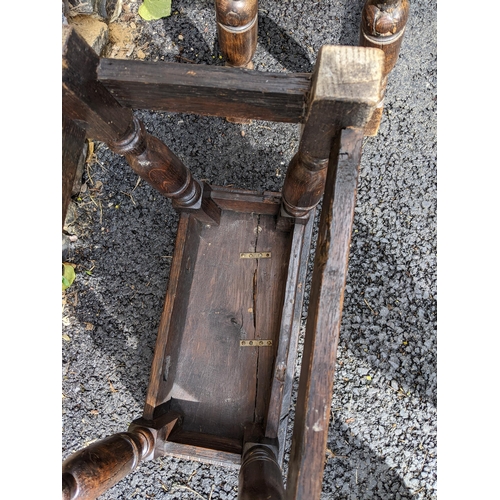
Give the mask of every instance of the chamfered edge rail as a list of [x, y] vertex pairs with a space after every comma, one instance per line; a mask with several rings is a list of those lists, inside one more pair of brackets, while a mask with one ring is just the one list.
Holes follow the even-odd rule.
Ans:
[[268, 73], [238, 68], [181, 64], [177, 63], [121, 60], [101, 58], [97, 71], [98, 79], [122, 105], [135, 109], [189, 113], [213, 116], [295, 123], [302, 123], [305, 112], [305, 104], [310, 85], [311, 74], [305, 73], [290, 74], [278, 73]]

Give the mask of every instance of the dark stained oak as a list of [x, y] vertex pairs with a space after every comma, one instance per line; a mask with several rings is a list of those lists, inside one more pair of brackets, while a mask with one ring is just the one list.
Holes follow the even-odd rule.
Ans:
[[362, 13], [360, 32], [360, 45], [364, 47], [371, 47], [383, 50], [385, 57], [382, 86], [379, 102], [369, 122], [365, 127], [365, 135], [372, 136], [377, 135], [382, 116], [385, 91], [389, 74], [395, 66], [398, 58], [409, 14], [410, 5], [409, 0], [366, 0]]
[[62, 226], [64, 226], [66, 216], [71, 197], [72, 190], [78, 166], [85, 142], [86, 137], [85, 132], [81, 127], [77, 126], [74, 122], [63, 115], [62, 120]]
[[151, 433], [146, 429], [138, 429], [133, 432], [125, 432], [119, 433], [92, 444], [76, 452], [63, 462], [62, 469], [62, 500], [93, 500], [113, 486], [136, 468], [143, 459], [150, 453], [154, 446], [154, 439]]
[[240, 67], [247, 67], [251, 69], [254, 65], [251, 61], [256, 49], [257, 42], [258, 22], [258, 0], [215, 0], [218, 39], [221, 51], [226, 61], [226, 65]]
[[236, 118], [298, 123], [303, 120], [306, 96], [310, 86], [311, 75], [307, 73], [288, 74], [261, 72], [238, 68], [180, 64], [176, 63], [109, 59], [101, 59], [97, 71], [98, 79], [122, 105], [135, 109], [143, 109], [224, 117], [229, 115]]
[[88, 137], [105, 142], [114, 152], [124, 155], [132, 169], [162, 194], [173, 199], [179, 207], [202, 208], [202, 189], [199, 183], [193, 179], [189, 171], [169, 148], [156, 138], [146, 132], [142, 123], [134, 116], [132, 111], [119, 103], [97, 78], [98, 57], [82, 38], [69, 26], [63, 26], [62, 75], [62, 99], [64, 115], [85, 130]]
[[175, 412], [169, 411], [154, 419], [139, 418], [130, 425], [128, 431], [115, 434], [92, 444], [72, 454], [62, 464], [62, 500], [93, 500], [113, 486], [136, 468], [142, 460], [151, 460], [157, 457], [156, 447], [167, 439], [171, 432], [178, 427], [182, 420], [182, 416]]
[[346, 129], [336, 136], [330, 159], [321, 215], [314, 265], [297, 399], [287, 482], [287, 500], [297, 499], [319, 500], [322, 488], [322, 474], [324, 466], [337, 347], [338, 342], [352, 228], [363, 137], [363, 129]]
[[281, 314], [280, 339], [274, 360], [270, 392], [269, 405], [265, 423], [265, 438], [278, 438], [278, 463], [282, 464], [285, 447], [287, 425], [290, 406], [301, 317], [305, 280], [314, 224], [314, 210], [306, 225], [296, 224], [293, 229], [292, 243], [288, 265], [287, 280], [283, 302], [283, 309]]
[[379, 99], [383, 64], [383, 52], [378, 49], [369, 49], [357, 47], [331, 46], [323, 46], [319, 52], [313, 75], [304, 125], [298, 151], [289, 165], [283, 189], [283, 214], [294, 217], [307, 217], [309, 213], [318, 203], [322, 196], [333, 138], [343, 127], [363, 127], [368, 122]]
[[[172, 409], [184, 415], [182, 431], [240, 440], [243, 438], [244, 423], [250, 422], [263, 423], [267, 412], [271, 374], [275, 350], [279, 342], [280, 320], [291, 239], [290, 234], [276, 230], [275, 216], [257, 213], [222, 210], [220, 226], [202, 224], [183, 215], [179, 231], [183, 235], [174, 253], [173, 272], [175, 281], [170, 280], [165, 309], [160, 326], [145, 410], [149, 412], [169, 401]], [[242, 346], [240, 340], [272, 340], [273, 346]], [[271, 252], [272, 258], [241, 258], [240, 253]]]
[[[281, 198], [278, 193], [262, 193], [211, 186], [210, 198], [221, 207], [220, 225], [201, 223], [182, 210], [165, 306], [160, 323], [144, 410], [145, 418], [152, 418], [160, 407], [168, 405], [170, 409], [183, 415], [182, 428], [172, 434], [162, 445], [164, 453], [196, 460], [202, 458], [211, 462], [234, 464], [233, 453], [241, 453], [245, 427], [249, 424], [260, 426], [263, 436], [269, 414], [276, 425], [269, 427], [266, 438], [279, 440], [282, 398], [272, 396], [276, 354], [281, 353], [283, 375], [276, 390], [289, 392], [293, 372], [312, 225], [292, 224], [284, 230], [278, 223]], [[257, 342], [271, 340], [272, 346], [241, 346], [241, 340]], [[241, 253], [268, 253], [271, 258], [242, 258]], [[283, 310], [287, 316], [282, 320]]]
[[285, 496], [282, 473], [277, 461], [277, 457], [271, 447], [257, 443], [253, 443], [244, 451], [242, 459], [242, 463], [239, 474], [238, 496], [238, 500], [284, 500]]

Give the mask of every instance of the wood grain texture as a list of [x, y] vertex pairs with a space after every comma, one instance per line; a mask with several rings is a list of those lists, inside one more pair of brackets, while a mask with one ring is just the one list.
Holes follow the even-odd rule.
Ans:
[[173, 152], [159, 139], [147, 133], [143, 124], [137, 118], [133, 116], [132, 127], [129, 133], [119, 141], [110, 141], [108, 145], [115, 153], [124, 155], [128, 163], [136, 173], [158, 191], [162, 195], [172, 199], [178, 207], [195, 208], [200, 210], [202, 201], [202, 187], [192, 176], [189, 170]]
[[280, 328], [279, 341], [273, 367], [269, 405], [265, 428], [265, 438], [278, 438], [278, 464], [282, 463], [284, 453], [288, 416], [290, 409], [292, 389], [303, 301], [308, 260], [314, 223], [314, 212], [309, 219], [306, 225], [298, 224], [294, 225], [290, 252]]
[[131, 110], [120, 105], [103, 85], [97, 81], [96, 70], [99, 63], [99, 58], [81, 36], [71, 27], [63, 24], [62, 31], [62, 102], [63, 114], [85, 130], [88, 137], [108, 143], [118, 141], [130, 133], [132, 126], [133, 114]]
[[257, 193], [252, 191], [234, 188], [222, 187], [212, 187], [211, 198], [221, 209], [235, 211], [243, 213], [258, 213], [264, 215], [278, 215], [281, 199], [281, 194], [274, 192], [269, 192]]
[[249, 446], [243, 455], [241, 468], [239, 473], [238, 500], [283, 500], [285, 497], [285, 493], [282, 474], [275, 455], [270, 447], [257, 443]]
[[[155, 415], [157, 409], [168, 404], [168, 410], [182, 414], [182, 425], [160, 446], [165, 453], [188, 457], [193, 452], [197, 460], [224, 461], [228, 456], [216, 454], [241, 452], [246, 426], [252, 424], [264, 429], [268, 415], [277, 347], [292, 340], [292, 347], [285, 345], [286, 357], [295, 357], [287, 350], [296, 348], [297, 333], [289, 330], [298, 328], [303, 290], [296, 290], [299, 274], [303, 281], [307, 262], [307, 252], [302, 242], [305, 233], [309, 245], [312, 225], [300, 225], [283, 230], [277, 227], [277, 213], [281, 201], [278, 193], [258, 193], [211, 186], [210, 193], [214, 201], [226, 203], [233, 209], [221, 209], [220, 225], [203, 223], [182, 211], [167, 296], [158, 334], [144, 414]], [[240, 346], [241, 340], [272, 339], [273, 346]], [[271, 258], [242, 259], [240, 254], [270, 252]], [[272, 403], [277, 419], [281, 413], [281, 400]], [[287, 299], [287, 321], [281, 321], [285, 295]], [[298, 269], [287, 282], [290, 262]], [[295, 258], [290, 261], [292, 246]]]
[[310, 96], [308, 100], [304, 126], [297, 154], [293, 158], [288, 168], [283, 189], [283, 212], [293, 217], [307, 217], [309, 212], [319, 203], [323, 192], [327, 166], [334, 135], [343, 128], [365, 126], [379, 101], [384, 57], [383, 52], [379, 49], [337, 46], [323, 46], [319, 52], [312, 79]]
[[105, 86], [122, 105], [136, 109], [143, 109], [215, 116], [297, 123], [303, 120], [306, 96], [310, 85], [311, 74], [290, 74], [268, 73], [235, 68], [159, 62], [101, 59], [97, 72], [99, 81]]
[[[188, 289], [183, 294], [187, 301], [183, 328], [172, 325], [164, 357], [170, 359], [168, 377], [158, 395], [157, 405], [171, 399], [172, 408], [184, 415], [183, 430], [237, 439], [242, 439], [244, 423], [263, 420], [267, 407], [266, 382], [269, 383], [273, 357], [273, 347], [240, 347], [240, 339], [277, 339], [281, 306], [282, 283], [287, 263], [288, 234], [274, 232], [274, 217], [252, 213], [241, 213], [222, 211], [220, 226], [201, 225], [196, 257], [191, 264], [195, 272]], [[273, 259], [240, 259], [240, 252], [272, 251]], [[258, 285], [266, 279], [266, 286]]]
[[348, 129], [341, 132], [336, 138], [331, 154], [319, 228], [311, 290], [296, 408], [287, 482], [287, 499], [319, 499], [321, 492], [335, 366], [349, 251], [363, 136], [363, 129]]
[[[211, 436], [210, 442], [203, 442], [201, 446], [184, 441], [180, 443], [173, 441], [168, 441], [163, 444], [163, 454], [187, 460], [211, 464], [224, 467], [228, 467], [232, 469], [238, 469], [241, 464], [241, 445], [238, 452], [228, 452], [213, 448], [219, 446], [219, 441]], [[195, 438], [192, 442], [198, 442]]]
[[255, 252], [272, 251], [272, 257], [268, 259], [255, 259], [254, 284], [253, 293], [254, 297], [253, 314], [255, 326], [255, 339], [269, 339], [273, 341], [273, 346], [269, 348], [257, 348], [257, 362], [256, 395], [253, 424], [265, 425], [267, 418], [271, 395], [271, 385], [274, 361], [278, 345], [281, 341], [280, 334], [280, 328], [289, 262], [293, 234], [276, 231], [276, 221], [274, 217], [260, 215], [257, 220], [257, 238], [255, 246]]
[[258, 22], [258, 0], [216, 0], [215, 5], [216, 11], [217, 31], [219, 44], [227, 65], [239, 67], [253, 67], [251, 61], [256, 49], [257, 42]]
[[62, 467], [63, 476], [62, 496], [63, 500], [93, 500], [109, 489], [137, 467], [140, 462], [149, 454], [154, 447], [154, 439], [147, 429], [137, 429], [136, 431], [119, 433], [97, 442], [93, 443], [73, 454], [64, 461]]
[[64, 227], [67, 212], [71, 197], [75, 177], [85, 143], [85, 131], [63, 115], [62, 120], [62, 227]]
[[244, 421], [253, 419], [256, 394], [256, 373], [259, 349], [240, 348], [240, 338], [255, 338], [255, 326], [252, 312], [255, 263], [239, 259], [239, 252], [254, 250], [256, 239], [257, 215], [222, 212], [220, 227], [204, 226], [201, 230], [197, 256], [192, 264], [196, 271], [190, 288], [184, 329], [176, 331], [170, 346], [171, 357], [176, 363], [175, 372], [171, 369], [169, 375], [169, 391], [164, 393], [164, 400], [172, 399], [172, 406], [185, 415], [183, 430], [241, 439]]
[[410, 4], [408, 0], [366, 0], [362, 13], [360, 32], [360, 46], [378, 48], [384, 52], [385, 59], [381, 92], [379, 102], [369, 122], [365, 127], [365, 135], [372, 136], [377, 135], [382, 116], [385, 91], [389, 74], [396, 65], [403, 39], [406, 25], [409, 17]]
[[[187, 213], [181, 213], [177, 230], [175, 249], [170, 272], [167, 291], [157, 336], [143, 413], [144, 418], [152, 420], [155, 415], [155, 408], [161, 404], [159, 393], [160, 389], [164, 383], [170, 369], [170, 355], [165, 353], [170, 334], [177, 328], [182, 330], [186, 313], [188, 295], [193, 274], [189, 263], [195, 259], [197, 253], [199, 237], [200, 224]], [[181, 283], [181, 274], [183, 278]]]

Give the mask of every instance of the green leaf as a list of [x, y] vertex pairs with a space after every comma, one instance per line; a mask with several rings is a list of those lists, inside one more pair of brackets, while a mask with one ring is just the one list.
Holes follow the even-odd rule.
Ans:
[[71, 264], [63, 263], [62, 287], [63, 291], [69, 287], [74, 282], [75, 278], [76, 277], [74, 268]]
[[139, 15], [145, 20], [147, 21], [160, 19], [161, 18], [170, 16], [171, 12], [171, 0], [144, 0], [140, 6], [138, 10]]

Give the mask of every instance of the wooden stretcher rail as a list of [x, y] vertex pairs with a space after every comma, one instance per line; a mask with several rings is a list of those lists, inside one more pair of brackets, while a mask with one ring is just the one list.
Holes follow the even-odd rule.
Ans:
[[237, 68], [180, 64], [174, 63], [108, 59], [102, 58], [97, 70], [98, 79], [123, 106], [138, 109], [187, 113], [194, 113], [203, 115], [295, 123], [304, 122], [306, 97], [310, 86], [311, 74], [293, 74], [267, 73]]
[[326, 181], [316, 249], [298, 391], [287, 481], [287, 500], [310, 499], [319, 499], [321, 495], [325, 452], [327, 441], [337, 349], [339, 337], [352, 227], [363, 141], [363, 129], [343, 130], [336, 136], [331, 153]]

